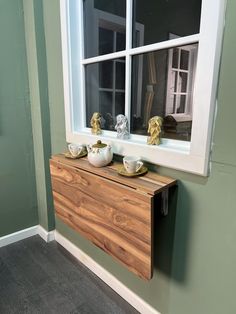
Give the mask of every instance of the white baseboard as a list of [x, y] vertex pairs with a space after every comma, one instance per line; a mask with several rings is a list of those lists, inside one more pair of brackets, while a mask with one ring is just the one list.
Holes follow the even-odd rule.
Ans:
[[161, 314], [152, 307], [132, 291], [128, 288], [115, 277], [81, 250], [71, 242], [59, 233], [60, 232], [55, 231], [55, 240], [61, 245], [82, 263], [94, 273], [109, 286], [124, 299], [142, 314]]
[[2, 247], [13, 243], [24, 239], [35, 235], [38, 234], [38, 225], [31, 227], [5, 236], [1, 237], [0, 238], [0, 247]]
[[2, 247], [19, 241], [35, 235], [39, 235], [44, 241], [49, 242], [55, 239], [54, 232], [55, 231], [49, 231], [51, 232], [46, 231], [42, 226], [38, 225], [25, 229], [19, 231], [2, 237], [0, 237], [0, 247]]
[[49, 231], [49, 232], [44, 229], [40, 224], [38, 227], [38, 231], [37, 233], [46, 243], [47, 241], [47, 243], [52, 241], [55, 240], [55, 231], [53, 230], [54, 231]]

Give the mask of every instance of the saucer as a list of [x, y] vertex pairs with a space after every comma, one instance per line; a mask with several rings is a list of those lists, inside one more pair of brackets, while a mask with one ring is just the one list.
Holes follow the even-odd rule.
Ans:
[[125, 168], [126, 167], [122, 166], [118, 169], [118, 174], [122, 175], [123, 176], [130, 177], [134, 177], [143, 175], [148, 172], [148, 168], [144, 166], [142, 166], [140, 170], [134, 173], [128, 173]]
[[65, 152], [64, 155], [66, 158], [73, 159], [77, 159], [87, 156], [87, 151], [82, 151], [78, 156], [74, 156], [68, 151], [69, 152]]

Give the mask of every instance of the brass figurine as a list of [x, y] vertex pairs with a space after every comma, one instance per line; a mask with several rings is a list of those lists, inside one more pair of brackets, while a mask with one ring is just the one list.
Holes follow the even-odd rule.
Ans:
[[147, 139], [147, 144], [152, 145], [159, 145], [161, 141], [160, 137], [162, 124], [163, 120], [160, 116], [155, 116], [151, 118], [150, 117], [148, 124], [148, 132], [150, 135]]
[[97, 135], [101, 134], [102, 133], [101, 126], [101, 121], [102, 117], [100, 113], [96, 112], [94, 113], [93, 114], [93, 115], [91, 119], [90, 124], [92, 128], [91, 130], [92, 134]]

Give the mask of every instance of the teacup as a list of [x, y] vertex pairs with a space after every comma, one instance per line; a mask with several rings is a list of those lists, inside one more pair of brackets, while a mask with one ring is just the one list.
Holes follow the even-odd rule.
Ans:
[[69, 145], [68, 143], [68, 147], [70, 154], [74, 157], [76, 157], [83, 151], [84, 147], [82, 144], [78, 144], [70, 143]]
[[142, 161], [141, 162], [139, 157], [131, 156], [127, 156], [123, 158], [123, 163], [125, 168], [127, 172], [131, 174], [134, 173], [138, 172], [141, 168], [143, 166], [143, 162]]

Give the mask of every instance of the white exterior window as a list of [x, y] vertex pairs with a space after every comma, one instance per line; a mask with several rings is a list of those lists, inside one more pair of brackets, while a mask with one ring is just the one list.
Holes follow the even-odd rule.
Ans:
[[[168, 167], [202, 175], [208, 174], [212, 127], [216, 100], [216, 93], [225, 8], [225, 0], [195, 0], [177, 1], [139, 0], [61, 0], [61, 22], [66, 128], [67, 142], [94, 143], [98, 138], [113, 145], [114, 153], [122, 155], [136, 155], [149, 162]], [[146, 145], [148, 120], [155, 115], [162, 116], [164, 120], [162, 145], [157, 146]], [[117, 140], [114, 128], [116, 115], [125, 114], [129, 119], [131, 136], [129, 140]], [[91, 134], [90, 121], [92, 114], [98, 111], [103, 115], [103, 134], [98, 137]]]

